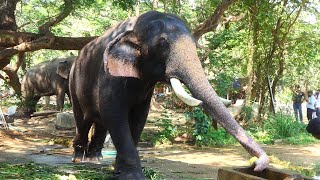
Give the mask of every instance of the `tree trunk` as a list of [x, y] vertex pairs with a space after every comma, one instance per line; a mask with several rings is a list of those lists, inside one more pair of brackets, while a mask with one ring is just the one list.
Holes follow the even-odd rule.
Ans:
[[16, 9], [16, 4], [21, 0], [0, 0], [0, 29], [5, 30], [9, 30], [16, 31], [17, 29], [16, 21], [15, 19], [15, 15], [14, 13]]
[[249, 45], [250, 50], [249, 48], [250, 55], [247, 62], [247, 75], [248, 79], [247, 88], [245, 91], [245, 98], [241, 111], [236, 115], [236, 119], [239, 121], [244, 121], [244, 122], [248, 121], [247, 116], [247, 107], [251, 107], [252, 106], [252, 102], [255, 100], [253, 96], [255, 88], [253, 88], [253, 83], [255, 78], [254, 67], [254, 61], [255, 61], [257, 57], [258, 39], [259, 27], [259, 23], [256, 18], [257, 12], [258, 14], [258, 9], [257, 5], [251, 7], [250, 22], [250, 29], [252, 33], [250, 38]]
[[[21, 0], [0, 0], [0, 30], [3, 30], [16, 31], [17, 29], [16, 21], [15, 16], [16, 4]], [[11, 57], [12, 56], [8, 57], [7, 57], [0, 62], [0, 69], [1, 69], [10, 63]], [[2, 51], [7, 46], [2, 46], [0, 43], [0, 51]], [[0, 34], [0, 37], [3, 36], [1, 32]]]
[[21, 95], [21, 86], [17, 72], [15, 72], [10, 69], [5, 69], [3, 70], [6, 74], [8, 79], [5, 79], [6, 82], [14, 89], [15, 93], [19, 96]]

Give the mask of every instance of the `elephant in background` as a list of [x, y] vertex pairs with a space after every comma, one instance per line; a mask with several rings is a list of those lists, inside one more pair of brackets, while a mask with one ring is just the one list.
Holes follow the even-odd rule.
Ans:
[[42, 96], [47, 96], [56, 95], [57, 110], [60, 111], [63, 109], [64, 104], [65, 92], [69, 95], [69, 91], [68, 80], [71, 67], [76, 57], [72, 56], [65, 58], [57, 58], [50, 61], [46, 61], [38, 64], [32, 67], [27, 71], [22, 80], [21, 85], [22, 96], [23, 104], [23, 112], [29, 115], [36, 111], [36, 105], [39, 100]]
[[[254, 163], [254, 169], [259, 172], [269, 165], [269, 158], [263, 150], [244, 130], [236, 121], [223, 103], [224, 99], [219, 98], [207, 79], [196, 51], [196, 43], [185, 23], [176, 15], [151, 11], [113, 26], [102, 35], [89, 43], [82, 49], [71, 70], [69, 82], [71, 99], [76, 122], [77, 132], [73, 141], [74, 153], [72, 159], [75, 163], [81, 161], [84, 156], [89, 160], [98, 160], [102, 158], [101, 149], [108, 130], [117, 151], [115, 169], [116, 179], [144, 179], [138, 152], [136, 148], [141, 134], [146, 122], [150, 106], [150, 102], [156, 82], [170, 83], [177, 96], [185, 103], [192, 106], [202, 105], [205, 110], [229, 133], [236, 138], [245, 149], [253, 156], [258, 158]], [[88, 132], [94, 123], [95, 130], [90, 142], [88, 142]], [[194, 97], [190, 96], [183, 88], [181, 81], [185, 84]]]

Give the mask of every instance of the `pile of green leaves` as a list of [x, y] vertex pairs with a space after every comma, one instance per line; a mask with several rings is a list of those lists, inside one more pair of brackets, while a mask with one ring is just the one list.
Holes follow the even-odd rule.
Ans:
[[40, 164], [31, 163], [21, 164], [14, 164], [0, 163], [0, 179], [27, 179], [25, 180], [32, 179], [66, 179], [70, 180], [91, 179], [107, 179], [112, 177], [112, 173], [111, 169], [102, 169], [92, 168], [84, 166], [65, 166], [61, 167], [55, 166], [54, 167], [46, 165]]
[[[98, 180], [103, 179], [112, 179], [112, 170], [111, 166], [106, 168], [95, 168], [84, 165], [51, 166], [40, 164], [33, 163], [29, 162], [31, 163], [17, 164], [0, 163], [0, 179], [20, 179], [31, 180], [36, 179], [65, 180], [81, 180], [94, 179]], [[163, 179], [161, 175], [156, 171], [152, 169], [147, 168], [143, 168], [143, 172], [146, 178], [152, 180], [159, 180]]]
[[154, 170], [150, 168], [147, 168], [143, 167], [143, 169], [142, 169], [144, 174], [147, 179], [154, 180], [160, 180], [164, 179], [162, 175], [159, 174], [159, 172]]

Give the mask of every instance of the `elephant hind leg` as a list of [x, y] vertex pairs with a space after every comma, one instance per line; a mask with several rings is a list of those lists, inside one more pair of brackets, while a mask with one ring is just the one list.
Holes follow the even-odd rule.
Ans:
[[73, 141], [74, 153], [72, 159], [73, 162], [80, 162], [82, 161], [84, 156], [85, 156], [85, 151], [87, 150], [88, 138], [88, 134], [92, 124], [92, 120], [91, 122], [90, 119], [84, 117], [84, 115], [78, 102], [76, 98], [77, 97], [72, 97], [72, 104], [74, 116], [76, 124], [76, 135]]
[[[94, 131], [93, 135], [89, 144], [88, 152], [87, 156], [89, 161], [99, 161], [103, 159], [102, 152], [101, 152], [104, 146], [104, 142], [107, 134], [107, 129], [101, 124], [96, 124], [95, 122], [94, 127]], [[101, 122], [99, 121], [94, 121], [97, 122]]]

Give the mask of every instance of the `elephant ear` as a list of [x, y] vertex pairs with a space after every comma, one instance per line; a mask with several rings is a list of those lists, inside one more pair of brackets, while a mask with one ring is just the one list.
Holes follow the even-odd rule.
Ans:
[[62, 78], [67, 79], [69, 75], [69, 72], [68, 63], [65, 59], [65, 61], [60, 61], [57, 68], [56, 73], [62, 77]]
[[132, 29], [121, 33], [117, 36], [111, 41], [110, 41], [105, 50], [103, 58], [104, 58], [104, 64], [105, 72], [113, 76], [118, 77], [129, 77], [140, 78], [140, 73], [137, 67], [139, 60], [141, 57], [139, 42]]

